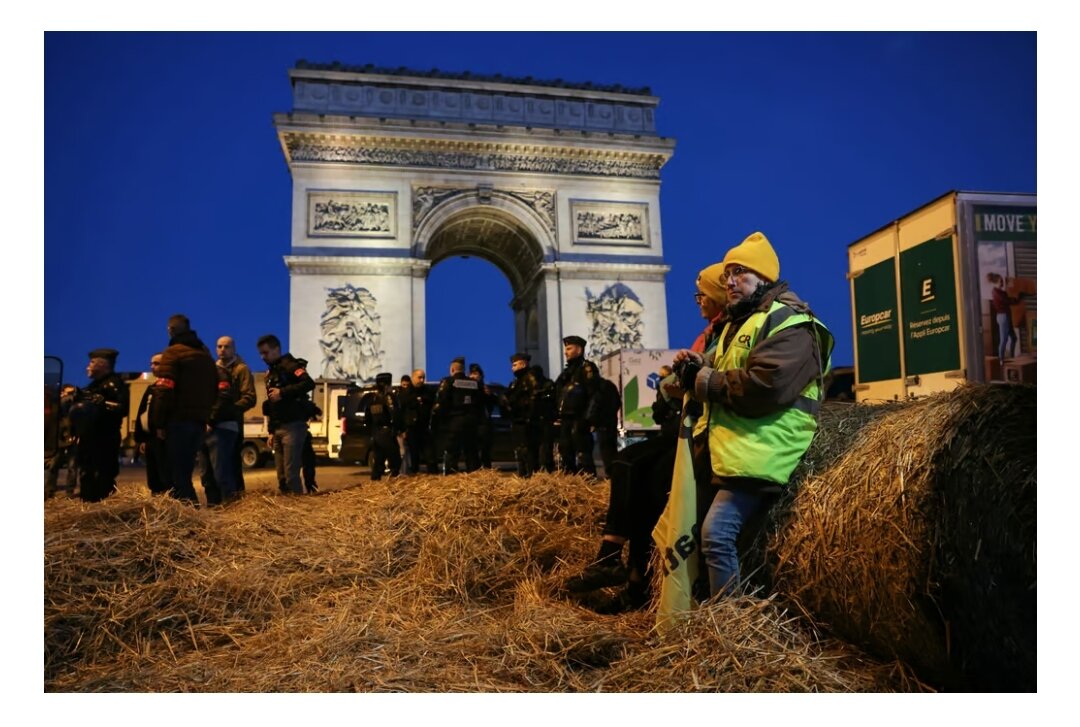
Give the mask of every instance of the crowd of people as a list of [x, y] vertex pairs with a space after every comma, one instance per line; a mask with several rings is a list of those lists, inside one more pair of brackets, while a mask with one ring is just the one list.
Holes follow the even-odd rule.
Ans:
[[[167, 322], [168, 346], [149, 360], [154, 383], [145, 389], [136, 411], [133, 429], [137, 450], [145, 459], [148, 490], [155, 495], [168, 495], [198, 507], [193, 479], [197, 466], [208, 506], [218, 506], [238, 499], [245, 490], [241, 452], [245, 413], [256, 405], [255, 379], [250, 368], [236, 352], [234, 338], [225, 335], [216, 340], [216, 359], [183, 314], [172, 315]], [[115, 371], [118, 350], [103, 348], [90, 351], [87, 372], [90, 383], [82, 388], [65, 386], [61, 402], [61, 432], [69, 430], [51, 464], [46, 481], [46, 497], [57, 493], [59, 468], [68, 466], [67, 489], [88, 502], [100, 501], [116, 490], [121, 445], [120, 426], [129, 409], [128, 388]], [[293, 494], [314, 493], [314, 455], [306, 422], [319, 413], [309, 394], [316, 386], [306, 371], [306, 361], [282, 352], [280, 340], [270, 333], [256, 342], [260, 356], [268, 368], [263, 413], [267, 419], [280, 490]]]
[[[509, 419], [518, 475], [526, 478], [539, 471], [596, 474], [593, 447], [598, 445], [610, 485], [607, 514], [598, 552], [591, 564], [564, 584], [574, 594], [621, 586], [611, 610], [642, 607], [649, 599], [653, 581], [652, 532], [669, 498], [678, 437], [690, 439], [699, 508], [697, 540], [708, 575], [700, 595], [729, 595], [742, 585], [736, 542], [785, 486], [815, 433], [833, 346], [832, 334], [779, 276], [780, 262], [767, 237], [757, 231], [729, 250], [722, 261], [704, 268], [697, 277], [695, 299], [707, 324], [702, 334], [664, 369], [652, 415], [661, 428], [660, 435], [617, 451], [616, 438], [619, 392], [585, 356], [586, 340], [574, 334], [563, 339], [566, 365], [553, 382], [524, 352], [509, 357], [513, 380], [501, 397], [494, 396], [479, 365], [457, 357], [433, 393], [422, 369], [402, 378], [394, 391], [392, 374], [381, 373], [361, 403], [373, 454], [372, 480], [421, 471], [448, 474], [491, 466], [491, 413], [497, 404]], [[235, 500], [244, 490], [240, 453], [244, 412], [256, 405], [254, 378], [227, 335], [217, 339], [216, 361], [182, 314], [168, 321], [169, 346], [150, 360], [156, 380], [139, 403], [135, 436], [145, 454], [149, 489], [197, 505], [192, 473], [200, 459], [207, 502], [212, 506]], [[91, 351], [86, 388], [65, 391], [62, 404], [70, 422], [81, 498], [96, 502], [113, 492], [118, 471], [121, 420], [128, 410], [127, 388], [115, 373], [116, 350]], [[315, 490], [308, 420], [319, 413], [309, 395], [315, 387], [304, 360], [282, 352], [278, 337], [266, 334], [256, 344], [268, 371], [265, 410], [281, 492], [297, 495]], [[57, 490], [57, 456], [47, 478], [47, 495]]]
[[492, 417], [496, 406], [509, 421], [517, 475], [528, 477], [538, 471], [597, 474], [593, 446], [598, 444], [606, 472], [617, 448], [618, 411], [622, 401], [616, 384], [602, 378], [596, 365], [583, 357], [586, 343], [579, 335], [564, 338], [565, 368], [554, 381], [547, 378], [541, 366], [531, 364], [530, 354], [518, 352], [509, 357], [513, 381], [499, 396], [486, 384], [482, 367], [474, 362], [467, 367], [464, 357], [455, 358], [434, 392], [426, 386], [426, 373], [419, 368], [401, 379], [395, 391], [391, 373], [378, 374], [375, 389], [365, 394], [358, 406], [371, 438], [372, 479], [426, 471], [431, 474], [446, 474], [492, 467], [494, 432]]

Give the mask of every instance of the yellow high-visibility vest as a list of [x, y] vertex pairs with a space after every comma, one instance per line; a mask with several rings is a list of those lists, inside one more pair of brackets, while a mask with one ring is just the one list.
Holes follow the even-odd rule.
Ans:
[[[709, 444], [713, 474], [723, 477], [753, 477], [785, 485], [808, 447], [817, 428], [817, 417], [824, 395], [816, 377], [802, 391], [797, 399], [787, 408], [763, 417], [742, 417], [715, 401], [711, 404], [709, 414]], [[823, 323], [810, 315], [798, 312], [775, 300], [769, 310], [755, 312], [746, 319], [725, 348], [730, 322], [724, 328], [715, 354], [714, 368], [721, 371], [743, 368], [757, 342], [793, 326], [810, 323], [817, 338], [820, 359], [825, 362], [822, 372], [822, 379], [831, 367], [831, 356], [834, 340], [832, 335]]]

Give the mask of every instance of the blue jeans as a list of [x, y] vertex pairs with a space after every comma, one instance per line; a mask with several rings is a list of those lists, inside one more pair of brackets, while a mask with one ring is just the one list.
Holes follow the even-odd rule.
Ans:
[[1009, 313], [999, 313], [995, 315], [998, 327], [1000, 340], [998, 354], [999, 361], [1003, 363], [1005, 356], [1006, 347], [1008, 342], [1009, 354], [1009, 358], [1014, 357], [1017, 340], [1016, 335], [1011, 324], [1011, 317]]
[[296, 421], [278, 425], [274, 431], [274, 455], [277, 473], [278, 481], [286, 483], [289, 490], [294, 494], [303, 494], [304, 490], [301, 479], [302, 455], [304, 443], [308, 430], [307, 421]]
[[765, 496], [751, 491], [741, 490], [719, 489], [704, 519], [701, 535], [702, 539], [701, 549], [708, 571], [711, 595], [732, 593], [740, 584], [740, 571], [736, 541], [742, 528], [759, 510], [766, 500]]
[[193, 486], [192, 479], [197, 454], [204, 440], [205, 426], [202, 422], [176, 421], [166, 425], [166, 449], [169, 460], [169, 469], [172, 476], [172, 496], [180, 500], [195, 504], [199, 503]]
[[236, 497], [237, 491], [234, 457], [236, 456], [236, 445], [240, 432], [220, 427], [216, 427], [206, 435], [206, 443], [210, 466], [212, 470], [219, 494], [218, 501], [228, 502]]

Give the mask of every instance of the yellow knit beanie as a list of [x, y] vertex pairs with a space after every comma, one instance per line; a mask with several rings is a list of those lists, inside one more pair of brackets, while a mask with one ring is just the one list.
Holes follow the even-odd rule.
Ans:
[[723, 261], [724, 268], [734, 264], [738, 264], [750, 269], [769, 282], [778, 281], [780, 268], [778, 257], [764, 234], [760, 232], [754, 232], [746, 238], [737, 246], [728, 251]]
[[724, 267], [723, 263], [715, 263], [700, 271], [696, 281], [697, 288], [711, 300], [722, 306], [726, 304], [727, 294], [721, 278], [724, 271]]

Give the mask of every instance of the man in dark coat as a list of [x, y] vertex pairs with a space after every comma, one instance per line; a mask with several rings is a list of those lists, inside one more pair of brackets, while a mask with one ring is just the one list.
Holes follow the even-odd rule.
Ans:
[[536, 409], [536, 398], [539, 385], [535, 375], [529, 367], [530, 355], [523, 353], [516, 353], [511, 356], [511, 365], [514, 379], [504, 395], [502, 406], [511, 421], [511, 435], [514, 449], [518, 475], [527, 478], [539, 469], [539, 452], [540, 436], [538, 416]]
[[197, 498], [192, 481], [196, 458], [204, 440], [205, 429], [218, 395], [218, 374], [209, 350], [190, 327], [187, 317], [177, 313], [169, 319], [170, 344], [161, 355], [160, 374], [154, 385], [156, 389], [149, 406], [149, 422], [157, 437], [166, 442], [173, 497], [197, 506]]
[[450, 367], [450, 376], [443, 378], [436, 393], [436, 402], [432, 412], [433, 428], [437, 427], [441, 440], [437, 448], [439, 460], [446, 473], [457, 472], [459, 460], [464, 450], [465, 470], [470, 472], [479, 468], [477, 445], [477, 430], [480, 419], [481, 392], [479, 383], [465, 375], [465, 357], [458, 357], [453, 360]]
[[593, 440], [592, 427], [596, 424], [588, 418], [595, 417], [596, 405], [594, 401], [598, 395], [601, 378], [598, 369], [594, 363], [584, 358], [585, 339], [572, 335], [564, 338], [564, 351], [566, 366], [555, 382], [559, 428], [559, 452], [562, 470], [571, 473], [581, 472], [595, 476], [596, 472], [593, 456]]
[[289, 492], [296, 495], [304, 494], [304, 488], [301, 478], [305, 440], [308, 435], [308, 420], [314, 413], [314, 405], [309, 396], [316, 386], [300, 361], [288, 353], [282, 353], [280, 340], [274, 334], [267, 334], [258, 339], [257, 346], [261, 359], [270, 367], [266, 379], [267, 399], [264, 403], [264, 413], [268, 418], [279, 482], [285, 482]]
[[376, 482], [382, 478], [388, 460], [390, 477], [400, 475], [401, 459], [397, 435], [404, 427], [399, 408], [391, 391], [392, 377], [391, 373], [381, 373], [376, 376], [376, 390], [364, 398], [364, 418], [371, 436], [371, 449], [373, 453], [373, 465], [371, 471], [371, 479]]
[[102, 348], [90, 352], [87, 374], [91, 381], [89, 385], [77, 392], [70, 413], [72, 426], [78, 438], [76, 460], [79, 471], [79, 486], [81, 499], [90, 502], [100, 501], [116, 490], [115, 481], [119, 471], [120, 441], [120, 425], [128, 410], [128, 390], [126, 385], [114, 371], [118, 350]]

